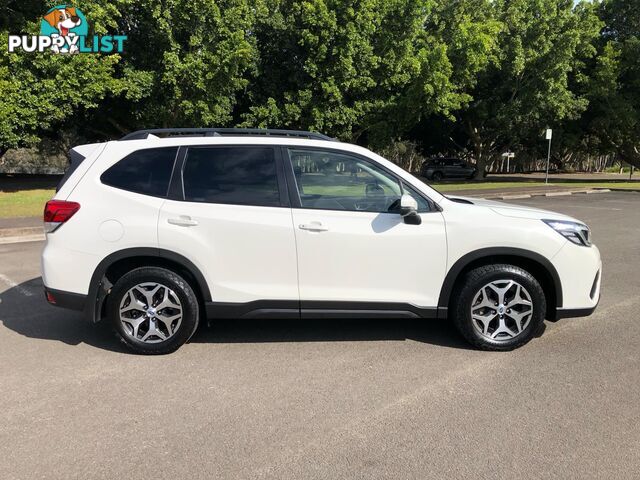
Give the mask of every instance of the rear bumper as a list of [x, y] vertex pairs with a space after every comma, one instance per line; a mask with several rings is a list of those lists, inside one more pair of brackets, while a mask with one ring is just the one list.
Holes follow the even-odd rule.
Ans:
[[45, 296], [49, 304], [63, 308], [80, 311], [84, 311], [87, 300], [87, 296], [81, 294], [52, 289], [45, 287]]

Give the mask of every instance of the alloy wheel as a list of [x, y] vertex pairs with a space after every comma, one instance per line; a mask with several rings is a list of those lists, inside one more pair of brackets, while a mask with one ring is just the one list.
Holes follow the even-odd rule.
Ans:
[[471, 309], [472, 324], [479, 334], [494, 341], [507, 340], [517, 337], [528, 327], [533, 315], [533, 304], [529, 293], [524, 286], [513, 280], [505, 279], [493, 281], [480, 288], [473, 299]]
[[183, 310], [180, 300], [174, 291], [165, 285], [153, 282], [139, 283], [127, 291], [120, 302], [119, 317], [125, 333], [132, 338], [147, 343], [157, 343], [165, 341], [172, 337], [179, 329], [182, 322]]

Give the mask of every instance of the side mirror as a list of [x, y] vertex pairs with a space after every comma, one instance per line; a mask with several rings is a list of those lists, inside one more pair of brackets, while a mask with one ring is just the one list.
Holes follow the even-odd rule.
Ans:
[[406, 194], [401, 196], [400, 203], [400, 214], [406, 224], [417, 225], [421, 225], [421, 218], [417, 211], [418, 209], [418, 204], [416, 200], [409, 195]]

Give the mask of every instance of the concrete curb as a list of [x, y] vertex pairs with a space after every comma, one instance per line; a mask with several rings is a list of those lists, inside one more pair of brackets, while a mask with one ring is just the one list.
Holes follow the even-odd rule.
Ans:
[[8, 228], [4, 228], [0, 229], [0, 240], [7, 238], [14, 237], [30, 236], [39, 235], [44, 235], [44, 230], [42, 225], [38, 227], [28, 227]]
[[[545, 196], [547, 197], [566, 196], [574, 194], [590, 194], [611, 192], [611, 189], [602, 188], [604, 189], [576, 190], [557, 191], [523, 194], [499, 194], [484, 196], [476, 195], [480, 198], [498, 200], [507, 200], [522, 199]], [[626, 189], [618, 189], [617, 191], [628, 190]]]
[[608, 190], [618, 192], [624, 191], [625, 192], [640, 192], [640, 188], [620, 188], [612, 187]]
[[11, 244], [29, 242], [41, 241], [45, 240], [45, 236], [43, 232], [39, 234], [35, 234], [16, 236], [0, 236], [0, 245], [7, 244]]
[[41, 241], [45, 239], [44, 229], [42, 225], [37, 227], [28, 227], [6, 228], [0, 228], [0, 244], [7, 244], [37, 241]]

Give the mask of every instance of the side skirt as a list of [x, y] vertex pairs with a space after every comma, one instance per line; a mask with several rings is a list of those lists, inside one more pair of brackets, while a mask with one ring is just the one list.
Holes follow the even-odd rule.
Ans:
[[267, 319], [319, 319], [390, 318], [446, 318], [448, 309], [440, 307], [418, 307], [412, 304], [400, 303], [322, 301], [268, 300], [260, 300], [246, 303], [207, 302], [205, 306], [208, 319], [256, 318]]

